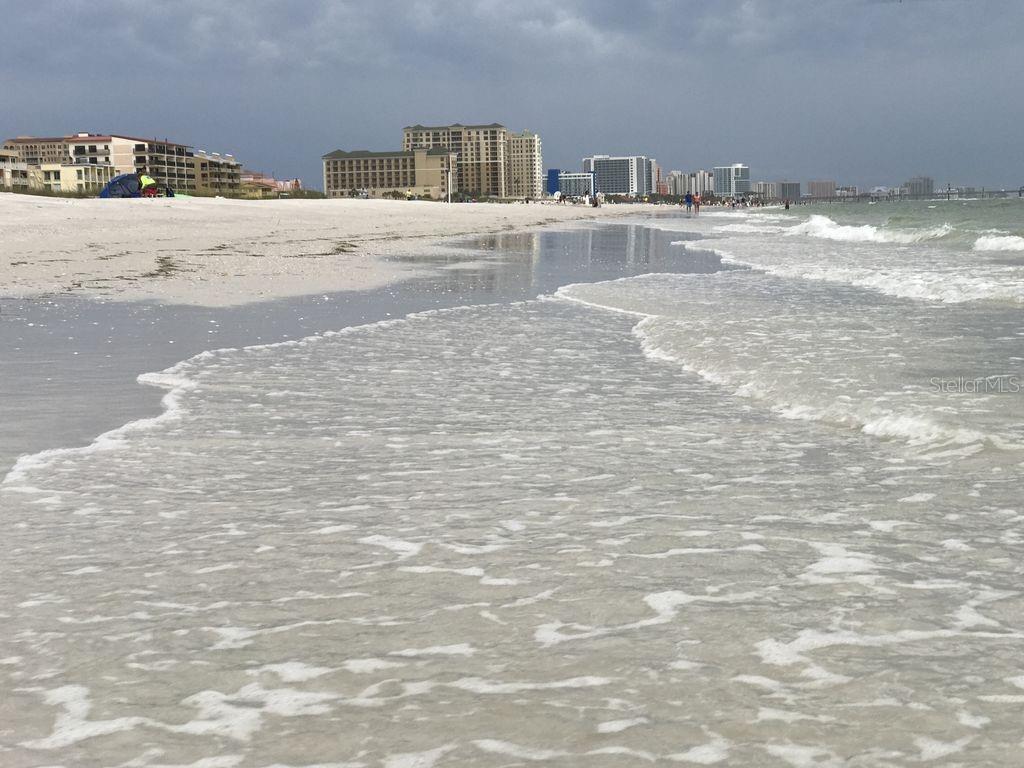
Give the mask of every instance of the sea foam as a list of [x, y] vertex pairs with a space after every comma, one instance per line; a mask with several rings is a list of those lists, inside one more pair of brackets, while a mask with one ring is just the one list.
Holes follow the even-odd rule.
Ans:
[[938, 227], [904, 230], [890, 229], [866, 224], [858, 226], [841, 225], [825, 215], [810, 215], [809, 221], [788, 228], [784, 234], [791, 236], [800, 235], [842, 242], [912, 244], [945, 237], [953, 231], [953, 227], [947, 222]]
[[973, 250], [982, 252], [1015, 251], [1024, 251], [1024, 237], [1009, 235], [986, 235], [978, 238], [973, 245]]

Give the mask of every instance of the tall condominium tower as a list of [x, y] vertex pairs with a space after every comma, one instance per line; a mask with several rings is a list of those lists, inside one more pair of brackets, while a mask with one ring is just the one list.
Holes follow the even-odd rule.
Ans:
[[538, 199], [544, 194], [544, 180], [541, 138], [536, 134], [525, 130], [520, 133], [508, 133], [507, 164], [506, 175], [507, 195], [511, 197]]
[[462, 192], [472, 195], [500, 197], [507, 197], [506, 157], [508, 141], [508, 130], [498, 123], [483, 125], [463, 125], [457, 123], [445, 126], [424, 126], [419, 124], [403, 128], [403, 151], [443, 148], [456, 154], [456, 182], [453, 186]]

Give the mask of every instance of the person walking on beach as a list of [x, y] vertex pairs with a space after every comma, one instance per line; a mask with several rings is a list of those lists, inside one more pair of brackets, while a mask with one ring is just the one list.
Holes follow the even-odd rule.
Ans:
[[701, 196], [699, 194], [692, 196], [692, 202], [694, 209], [694, 215], [699, 215], [699, 213], [701, 202]]
[[687, 192], [684, 199], [687, 213], [690, 213], [694, 202], [694, 196], [689, 192]]

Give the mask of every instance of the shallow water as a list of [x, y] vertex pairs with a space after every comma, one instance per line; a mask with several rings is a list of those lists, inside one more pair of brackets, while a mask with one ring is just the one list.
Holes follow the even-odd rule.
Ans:
[[65, 446], [88, 444], [97, 434], [158, 411], [160, 392], [135, 383], [139, 374], [164, 368], [207, 349], [277, 342], [353, 325], [388, 319], [427, 309], [532, 298], [578, 280], [602, 280], [650, 272], [706, 272], [723, 268], [720, 259], [711, 254], [672, 247], [673, 234], [641, 225], [611, 225], [596, 229], [578, 228], [492, 235], [453, 243], [428, 259], [421, 255], [395, 258], [429, 274], [372, 291], [331, 293], [227, 308], [205, 308], [144, 303], [105, 302], [67, 296], [38, 299], [0, 299], [0, 478], [8, 471], [20, 455]]
[[[1024, 698], [1020, 394], [934, 392], [930, 377], [1013, 365], [1022, 352], [1018, 308], [1005, 302], [908, 299], [856, 285], [734, 270], [704, 274], [652, 275], [564, 287], [554, 296], [433, 311], [284, 344], [206, 353], [147, 380], [167, 390], [165, 415], [106, 435], [91, 448], [22, 460], [0, 488], [3, 517], [0, 763], [14, 765], [367, 766], [716, 764], [781, 766], [1017, 765]], [[722, 219], [657, 221], [656, 227], [700, 233], [702, 246], [739, 247], [749, 234], [715, 232]]]

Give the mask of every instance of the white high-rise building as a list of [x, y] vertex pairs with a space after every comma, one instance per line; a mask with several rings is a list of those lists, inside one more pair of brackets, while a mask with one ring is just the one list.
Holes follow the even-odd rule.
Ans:
[[715, 192], [714, 179], [713, 173], [705, 170], [698, 170], [690, 174], [689, 191], [693, 194], [698, 194], [702, 195]]
[[684, 196], [688, 190], [688, 175], [681, 171], [674, 170], [669, 172], [667, 176], [668, 190], [669, 194], [675, 196]]
[[667, 178], [668, 184], [668, 194], [682, 196], [688, 193], [703, 195], [714, 191], [713, 174], [705, 170], [699, 170], [689, 173], [676, 170], [669, 173]]
[[642, 196], [652, 192], [655, 161], [645, 156], [620, 156], [596, 155], [583, 159], [583, 172], [594, 172], [596, 188], [598, 193], [632, 196]]
[[744, 195], [751, 191], [750, 170], [748, 166], [739, 163], [728, 166], [714, 167], [714, 193], [720, 197], [736, 197]]
[[561, 172], [558, 174], [559, 184], [559, 191], [562, 197], [571, 198], [579, 198], [593, 196], [594, 192], [594, 174], [591, 172]]
[[715, 191], [715, 179], [710, 171], [670, 171], [668, 177], [669, 195], [706, 195]]

